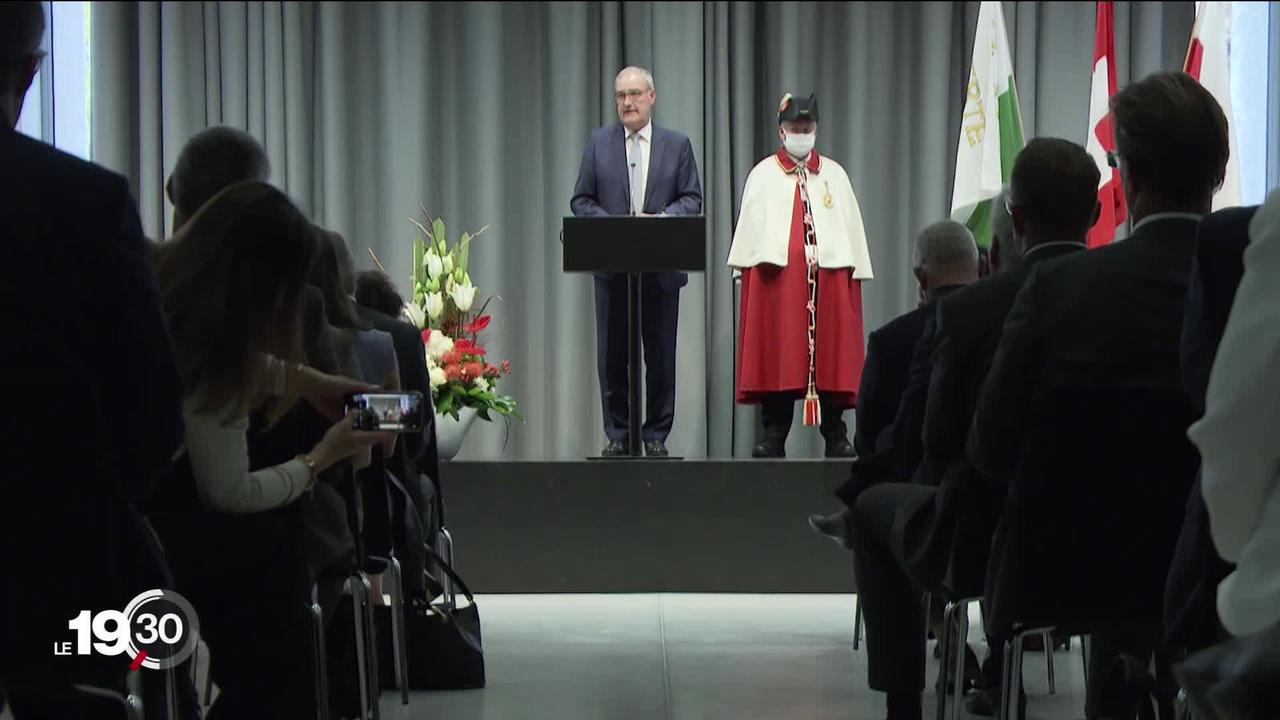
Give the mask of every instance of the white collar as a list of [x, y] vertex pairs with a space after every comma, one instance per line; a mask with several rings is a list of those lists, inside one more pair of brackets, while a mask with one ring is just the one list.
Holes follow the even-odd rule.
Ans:
[[1183, 219], [1198, 222], [1202, 220], [1203, 214], [1183, 212], [1163, 212], [1149, 215], [1145, 217], [1135, 225], [1130, 232], [1130, 236], [1143, 226], [1152, 222], [1169, 219]]
[[[651, 143], [652, 139], [653, 125], [651, 119], [642, 129], [638, 131], [639, 136], [645, 141]], [[624, 125], [625, 138], [630, 139], [633, 132]]]

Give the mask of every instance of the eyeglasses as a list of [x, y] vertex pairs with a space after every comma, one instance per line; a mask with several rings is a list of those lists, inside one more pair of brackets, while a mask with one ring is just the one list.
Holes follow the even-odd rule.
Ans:
[[1107, 151], [1106, 155], [1108, 166], [1112, 168], [1119, 168], [1119, 161], [1120, 155], [1114, 151]]
[[619, 91], [615, 93], [615, 100], [620, 103], [629, 99], [634, 101], [637, 100], [648, 92], [648, 90], [634, 89], [629, 90]]

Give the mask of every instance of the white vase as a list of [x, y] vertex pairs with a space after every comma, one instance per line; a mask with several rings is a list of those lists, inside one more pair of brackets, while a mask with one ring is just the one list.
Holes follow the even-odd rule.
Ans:
[[477, 412], [474, 408], [464, 407], [458, 412], [459, 418], [455, 419], [449, 415], [436, 414], [436, 433], [438, 456], [440, 461], [452, 460], [458, 453], [469, 429], [477, 416]]

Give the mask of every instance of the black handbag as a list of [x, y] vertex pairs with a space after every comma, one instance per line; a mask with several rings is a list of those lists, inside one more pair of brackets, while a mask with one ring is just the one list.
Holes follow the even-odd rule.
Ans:
[[[416, 599], [405, 607], [404, 628], [406, 635], [406, 658], [410, 689], [424, 690], [484, 688], [486, 683], [479, 611], [473, 594], [459, 575], [444, 559], [428, 548], [426, 553], [450, 579], [453, 585], [466, 599], [466, 605], [455, 605], [448, 603], [430, 604]], [[395, 688], [397, 680], [394, 661], [391, 606], [375, 607], [377, 613], [380, 680], [383, 688]]]

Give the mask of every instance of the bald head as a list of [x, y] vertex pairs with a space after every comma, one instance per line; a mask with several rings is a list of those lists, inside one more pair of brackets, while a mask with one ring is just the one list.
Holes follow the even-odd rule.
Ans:
[[656, 90], [652, 74], [646, 69], [635, 66], [628, 66], [619, 72], [615, 78], [615, 97], [619, 119], [629, 131], [636, 132], [643, 129], [651, 121], [653, 105], [656, 101]]
[[979, 253], [972, 234], [966, 226], [953, 220], [944, 220], [931, 224], [921, 231], [916, 243], [916, 263], [914, 271], [923, 292], [927, 292], [943, 286], [968, 284], [977, 280], [979, 272]]
[[202, 206], [223, 189], [243, 181], [268, 181], [271, 174], [270, 163], [265, 151], [255, 138], [240, 130], [225, 126], [215, 126], [197, 133], [190, 138], [180, 152], [173, 171], [166, 185], [166, 191], [175, 208], [174, 221], [175, 232]]

